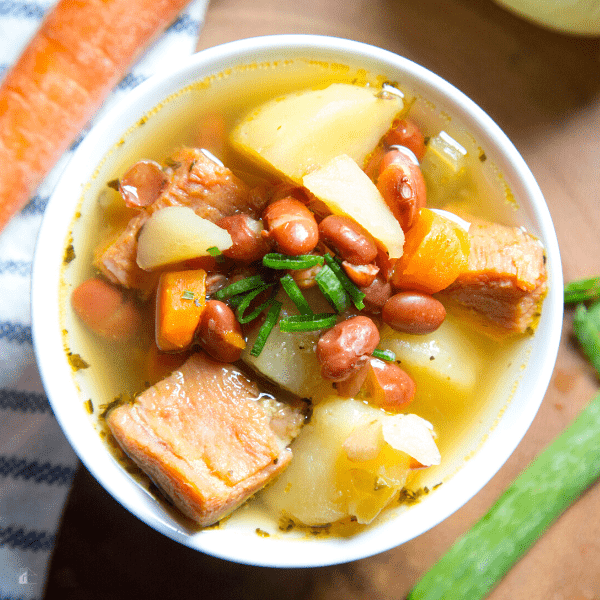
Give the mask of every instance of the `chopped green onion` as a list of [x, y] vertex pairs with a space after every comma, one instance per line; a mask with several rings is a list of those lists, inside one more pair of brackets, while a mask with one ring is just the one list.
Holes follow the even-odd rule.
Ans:
[[591, 301], [600, 299], [600, 277], [595, 277], [571, 282], [565, 285], [564, 290], [564, 302], [568, 304], [580, 302]]
[[293, 256], [277, 253], [268, 253], [263, 258], [263, 265], [272, 269], [285, 270], [299, 270], [309, 268], [318, 265], [322, 265], [324, 261], [323, 257], [319, 255], [303, 255]]
[[210, 256], [216, 257], [221, 255], [223, 253], [215, 246], [214, 246], [207, 248], [207, 250], [206, 250]]
[[577, 306], [573, 316], [573, 330], [584, 352], [592, 364], [596, 369], [600, 376], [600, 301], [587, 308], [582, 304]]
[[396, 356], [394, 352], [390, 350], [375, 349], [372, 353], [373, 357], [386, 361], [390, 361], [392, 362], [396, 360]]
[[242, 303], [245, 297], [245, 294], [238, 294], [228, 299], [228, 301], [231, 307], [235, 309]]
[[255, 275], [235, 282], [217, 291], [214, 295], [217, 300], [224, 300], [243, 293], [247, 292], [263, 285], [265, 285], [265, 283], [260, 275]]
[[292, 332], [311, 331], [331, 328], [337, 323], [337, 315], [332, 313], [319, 313], [321, 314], [301, 315], [293, 315], [282, 318], [279, 324], [280, 326], [280, 330], [284, 332]]
[[364, 301], [365, 295], [348, 277], [340, 264], [335, 258], [328, 254], [325, 255], [325, 260], [327, 264], [332, 270], [338, 278], [344, 289], [349, 295], [357, 309], [361, 310], [365, 308]]
[[258, 317], [262, 311], [272, 303], [273, 298], [270, 297], [247, 315], [243, 314], [249, 307], [252, 301], [261, 293], [274, 285], [272, 284], [266, 284], [253, 290], [246, 294], [241, 302], [238, 306], [236, 312], [236, 317], [240, 324], [246, 324]]
[[600, 445], [597, 440], [600, 429], [600, 394], [597, 394], [583, 410], [575, 421], [538, 456], [511, 484], [492, 508], [441, 557], [409, 593], [408, 600], [483, 600], [512, 566], [558, 516], [596, 480], [600, 471]]
[[261, 326], [256, 340], [250, 352], [251, 356], [258, 357], [262, 351], [266, 343], [267, 339], [273, 328], [277, 322], [282, 307], [282, 303], [278, 301], [273, 301], [267, 313], [265, 320]]
[[193, 300], [195, 295], [194, 292], [188, 290], [184, 290], [181, 296], [181, 299], [188, 300]]
[[288, 274], [280, 279], [281, 284], [284, 290], [302, 315], [312, 315], [313, 312], [308, 303], [294, 279]]
[[315, 278], [318, 286], [323, 294], [330, 303], [339, 313], [347, 310], [349, 298], [342, 284], [332, 269], [328, 265], [324, 265]]

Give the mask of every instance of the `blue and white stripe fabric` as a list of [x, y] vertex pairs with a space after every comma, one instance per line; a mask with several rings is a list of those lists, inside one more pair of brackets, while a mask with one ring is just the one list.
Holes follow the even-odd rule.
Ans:
[[[0, 600], [29, 600], [42, 598], [51, 554], [58, 532], [61, 514], [78, 465], [77, 459], [58, 426], [43, 390], [33, 353], [30, 314], [30, 274], [35, 241], [45, 207], [57, 180], [70, 156], [71, 150], [63, 157], [19, 215], [15, 216], [0, 235]], [[100, 112], [107, 110], [134, 87], [157, 71], [194, 52], [208, 0], [194, 0], [119, 84]], [[44, 15], [56, 0], [25, 2], [13, 0], [0, 0], [0, 80], [39, 26]], [[11, 165], [0, 165], [4, 169]]]

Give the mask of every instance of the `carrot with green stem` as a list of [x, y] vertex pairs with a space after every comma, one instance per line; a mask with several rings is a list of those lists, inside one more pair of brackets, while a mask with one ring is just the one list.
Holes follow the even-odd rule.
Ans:
[[147, 46], [171, 23], [190, 0], [59, 0], [12, 68], [8, 71], [0, 87], [0, 232], [11, 217], [23, 207], [47, 174], [103, 103], [109, 93]]

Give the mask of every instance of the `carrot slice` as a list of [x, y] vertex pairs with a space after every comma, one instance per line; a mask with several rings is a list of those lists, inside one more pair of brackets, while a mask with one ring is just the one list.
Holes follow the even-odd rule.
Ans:
[[158, 349], [162, 351], [181, 351], [186, 349], [190, 346], [206, 305], [206, 272], [201, 269], [195, 270], [168, 272], [161, 274], [157, 290], [156, 303], [156, 327], [155, 336]]
[[172, 21], [190, 0], [59, 0], [12, 68], [8, 72], [0, 87], [0, 164], [10, 165], [0, 171], [0, 231], [27, 201], [49, 171], [94, 114], [112, 89], [125, 74], [127, 69], [157, 35]]
[[415, 224], [405, 234], [404, 252], [395, 265], [391, 281], [394, 288], [415, 290], [435, 294], [449, 286], [467, 266], [470, 246], [468, 234], [464, 229], [450, 220], [428, 209], [422, 208]]

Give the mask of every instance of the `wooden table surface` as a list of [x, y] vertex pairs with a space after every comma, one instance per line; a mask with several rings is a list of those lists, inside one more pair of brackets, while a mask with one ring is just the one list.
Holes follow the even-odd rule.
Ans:
[[[451, 82], [478, 103], [507, 133], [530, 166], [546, 198], [557, 231], [566, 281], [600, 274], [600, 38], [575, 38], [545, 30], [518, 18], [488, 0], [252, 0], [211, 0], [200, 42], [200, 49], [240, 38], [277, 33], [315, 33], [350, 38], [382, 47], [414, 60]], [[430, 531], [396, 549], [374, 557], [339, 566], [305, 570], [261, 569], [228, 563], [188, 550], [154, 532], [116, 505], [86, 472], [79, 473], [66, 513], [50, 573], [47, 598], [72, 598], [171, 597], [225, 599], [301, 598], [305, 600], [376, 599], [402, 599], [421, 576], [465, 530], [483, 515], [524, 467], [571, 422], [599, 388], [599, 382], [571, 337], [571, 313], [567, 310], [558, 359], [551, 383], [534, 423], [510, 459], [483, 490], [459, 511]], [[568, 509], [491, 593], [490, 600], [567, 600], [600, 599], [600, 485], [596, 484]]]

